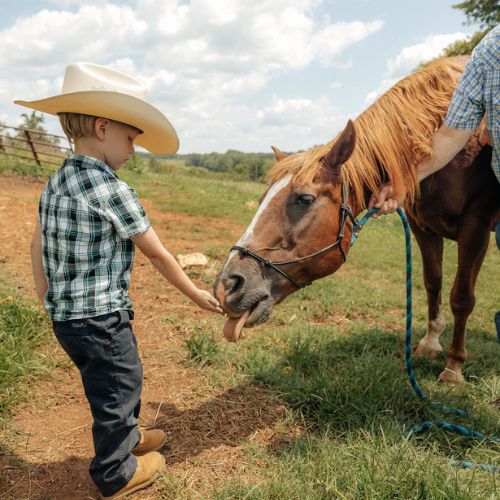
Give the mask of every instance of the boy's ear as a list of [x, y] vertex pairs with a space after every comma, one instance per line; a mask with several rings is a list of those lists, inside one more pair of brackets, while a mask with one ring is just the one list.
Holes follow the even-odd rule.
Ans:
[[110, 121], [109, 119], [103, 118], [101, 117], [97, 117], [95, 121], [94, 128], [95, 133], [97, 138], [100, 140], [104, 140], [106, 129]]

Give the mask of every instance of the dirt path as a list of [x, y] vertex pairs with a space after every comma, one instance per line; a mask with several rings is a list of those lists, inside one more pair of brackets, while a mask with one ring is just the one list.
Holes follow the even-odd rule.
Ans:
[[[182, 323], [164, 321], [169, 313], [190, 322], [202, 321], [204, 313], [189, 303], [162, 279], [142, 255], [138, 255], [132, 281], [131, 293], [136, 313], [134, 325], [144, 366], [142, 425], [154, 424], [168, 432], [170, 446], [163, 452], [169, 468], [162, 482], [133, 497], [142, 499], [165, 498], [209, 498], [210, 484], [241, 475], [244, 458], [243, 447], [249, 443], [271, 444], [277, 434], [276, 426], [284, 411], [269, 401], [264, 392], [255, 386], [230, 386], [219, 389], [208, 388], [202, 374], [187, 364], [184, 343], [186, 336]], [[0, 498], [33, 499], [74, 499], [99, 497], [86, 471], [92, 455], [91, 419], [77, 370], [69, 364], [63, 351], [53, 342], [44, 352], [55, 359], [59, 367], [34, 384], [29, 401], [18, 407], [7, 429], [1, 431], [0, 438], [5, 455], [0, 455]], [[36, 219], [38, 198], [44, 182], [40, 180], [4, 175], [0, 180], [0, 218], [1, 222], [0, 272], [25, 295], [33, 294], [29, 252], [29, 246]], [[226, 221], [163, 213], [150, 203], [143, 201], [153, 225], [172, 253], [196, 250], [196, 244], [186, 228], [193, 226], [202, 227], [204, 242], [228, 227]], [[229, 228], [234, 242], [243, 228], [234, 225]]]

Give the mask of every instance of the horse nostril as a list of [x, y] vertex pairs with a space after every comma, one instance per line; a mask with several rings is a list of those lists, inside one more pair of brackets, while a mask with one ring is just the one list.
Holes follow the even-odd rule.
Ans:
[[245, 277], [241, 274], [237, 273], [231, 273], [224, 281], [224, 286], [227, 290], [228, 294], [236, 292], [242, 288], [245, 281]]

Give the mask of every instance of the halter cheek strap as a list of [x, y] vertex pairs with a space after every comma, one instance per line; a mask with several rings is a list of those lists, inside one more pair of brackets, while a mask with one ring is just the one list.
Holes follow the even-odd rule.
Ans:
[[345, 185], [342, 181], [342, 200], [340, 206], [340, 219], [339, 230], [336, 241], [315, 252], [305, 256], [294, 259], [279, 261], [273, 261], [265, 258], [250, 250], [249, 248], [236, 245], [231, 247], [231, 251], [234, 250], [238, 251], [244, 256], [248, 256], [252, 258], [267, 267], [271, 268], [289, 280], [296, 288], [300, 289], [312, 283], [300, 284], [285, 271], [279, 267], [290, 264], [302, 262], [313, 258], [331, 250], [338, 246], [340, 248], [344, 263], [346, 260], [346, 255], [341, 243], [344, 238], [344, 231], [346, 222], [349, 218], [352, 224], [352, 231], [354, 235], [357, 235], [360, 229], [350, 207], [346, 204], [347, 194]]

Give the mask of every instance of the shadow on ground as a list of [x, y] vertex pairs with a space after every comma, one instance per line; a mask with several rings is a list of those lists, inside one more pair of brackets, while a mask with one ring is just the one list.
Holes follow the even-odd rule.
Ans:
[[[273, 425], [283, 415], [284, 409], [271, 401], [262, 388], [257, 385], [239, 385], [191, 409], [181, 410], [174, 405], [164, 404], [160, 406], [155, 427], [166, 429], [169, 437], [168, 444], [163, 451], [168, 465], [183, 463], [207, 450], [221, 446], [236, 447], [246, 440], [257, 431]], [[86, 498], [98, 498], [97, 492], [88, 475], [89, 460], [73, 456], [61, 462], [34, 463], [23, 459], [23, 444], [17, 449], [0, 448], [0, 499], [29, 499], [60, 500]], [[153, 408], [157, 409], [160, 403], [148, 402]]]

